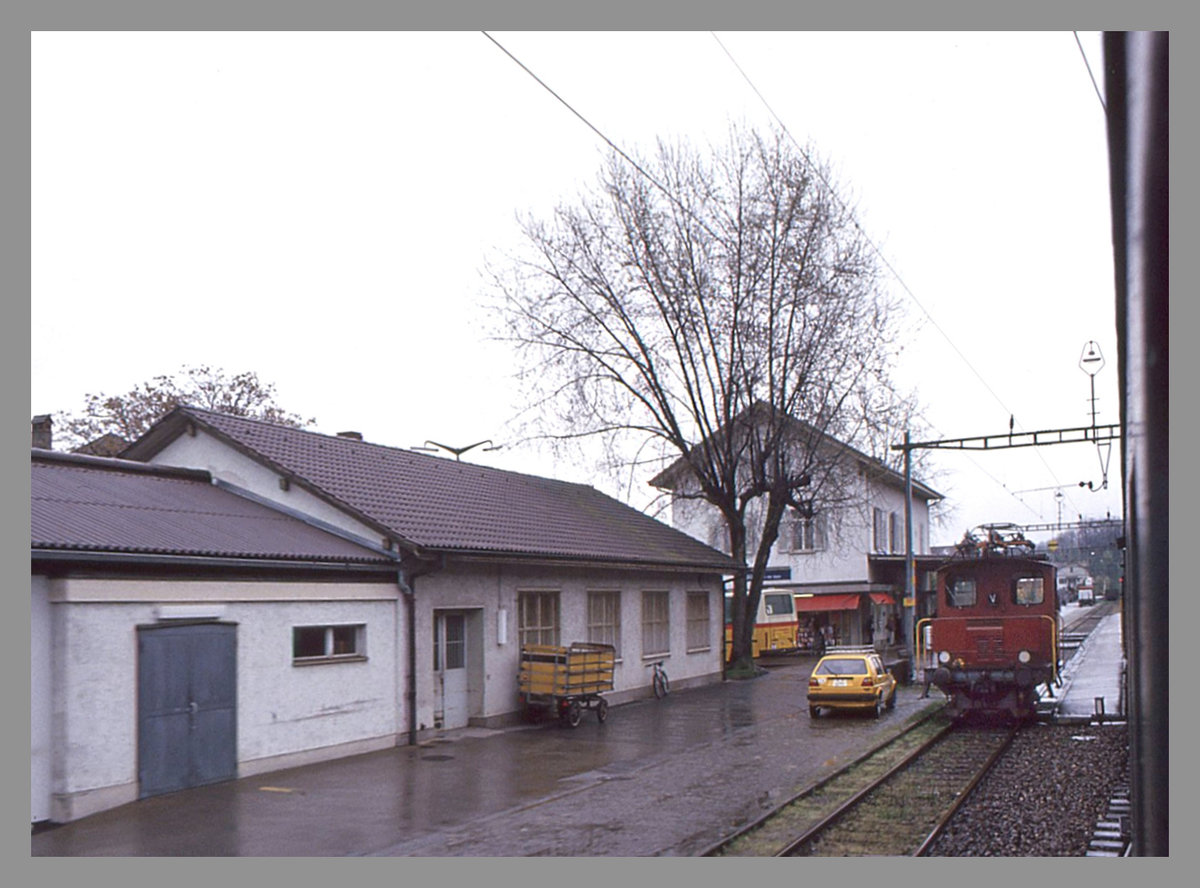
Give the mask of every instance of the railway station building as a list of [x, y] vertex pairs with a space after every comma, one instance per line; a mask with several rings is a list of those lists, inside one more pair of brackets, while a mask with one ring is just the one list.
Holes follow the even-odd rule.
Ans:
[[[912, 630], [912, 610], [905, 598], [905, 476], [843, 442], [815, 434], [805, 423], [795, 420], [801, 442], [820, 438], [821, 447], [841, 472], [832, 504], [822, 503], [820, 492], [814, 494], [808, 514], [789, 509], [783, 520], [765, 572], [763, 594], [791, 594], [798, 619], [800, 647], [812, 649], [819, 633], [827, 644], [874, 645], [881, 650], [903, 647]], [[650, 482], [672, 495], [671, 519], [673, 526], [721, 551], [729, 551], [725, 522], [716, 508], [696, 497], [697, 484], [681, 458]], [[934, 613], [935, 570], [944, 559], [930, 550], [930, 504], [943, 498], [938, 492], [914, 478], [912, 511], [917, 619]]]
[[31, 457], [31, 560], [32, 820], [65, 822], [149, 795], [410, 743], [444, 728], [502, 725], [520, 718], [517, 679], [521, 644], [596, 641], [615, 645], [613, 704], [650, 694], [651, 663], [661, 660], [675, 688], [721, 680], [723, 576], [739, 568], [728, 556], [587, 486], [514, 473], [367, 442], [358, 434], [329, 435], [182, 406], [166, 416], [117, 458], [75, 455], [34, 448]]

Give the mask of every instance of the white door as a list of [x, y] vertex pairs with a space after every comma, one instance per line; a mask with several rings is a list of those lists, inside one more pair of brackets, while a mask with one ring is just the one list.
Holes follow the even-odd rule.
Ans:
[[452, 729], [467, 726], [469, 718], [467, 652], [466, 614], [462, 612], [436, 611], [435, 616], [434, 638], [435, 642], [435, 676], [442, 729]]

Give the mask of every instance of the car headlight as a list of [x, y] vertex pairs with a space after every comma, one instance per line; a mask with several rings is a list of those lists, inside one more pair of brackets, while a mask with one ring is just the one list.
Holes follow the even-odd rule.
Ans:
[[1031, 653], [1026, 650], [1020, 650], [1017, 657], [1020, 663], [1024, 664], [1028, 664], [1031, 659]]
[[943, 664], [949, 663], [950, 659], [950, 652], [943, 650], [938, 653], [938, 661]]

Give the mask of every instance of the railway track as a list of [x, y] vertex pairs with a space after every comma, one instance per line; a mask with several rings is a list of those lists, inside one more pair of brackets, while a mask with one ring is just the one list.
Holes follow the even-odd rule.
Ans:
[[1015, 728], [953, 728], [942, 716], [933, 716], [777, 808], [773, 812], [706, 852], [706, 856], [829, 856], [920, 855], [1015, 736]]

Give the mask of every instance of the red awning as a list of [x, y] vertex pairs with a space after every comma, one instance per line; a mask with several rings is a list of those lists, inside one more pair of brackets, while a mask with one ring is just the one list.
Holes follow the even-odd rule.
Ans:
[[889, 593], [881, 593], [874, 592], [870, 593], [872, 603], [879, 605], [891, 605], [895, 604], [894, 598]]
[[860, 594], [856, 593], [832, 594], [816, 595], [809, 597], [795, 597], [796, 612], [838, 611], [845, 610], [858, 610]]

